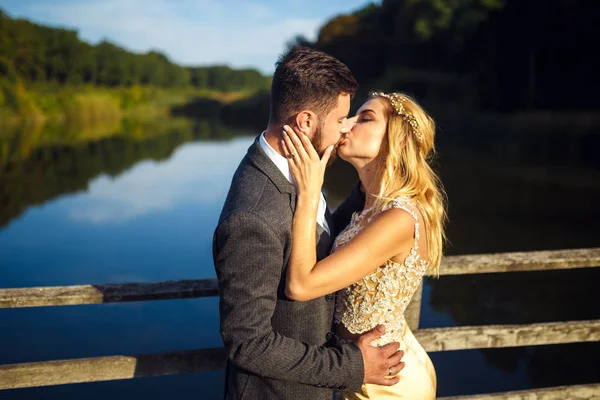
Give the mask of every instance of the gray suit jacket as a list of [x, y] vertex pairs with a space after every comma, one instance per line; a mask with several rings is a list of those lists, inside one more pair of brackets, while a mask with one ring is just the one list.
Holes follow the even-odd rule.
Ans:
[[[316, 399], [331, 400], [333, 388], [358, 391], [363, 381], [364, 367], [360, 349], [354, 344], [336, 345], [332, 327], [335, 299], [334, 294], [304, 302], [293, 301], [285, 296], [285, 274], [291, 248], [291, 227], [296, 198], [293, 187], [262, 150], [257, 138], [240, 164], [235, 174], [213, 238], [213, 258], [219, 283], [221, 334], [226, 348], [228, 359], [226, 391], [229, 397], [235, 399]], [[318, 234], [317, 255], [319, 259], [328, 256], [332, 242], [328, 233]], [[333, 228], [333, 221], [328, 214], [329, 224]]]

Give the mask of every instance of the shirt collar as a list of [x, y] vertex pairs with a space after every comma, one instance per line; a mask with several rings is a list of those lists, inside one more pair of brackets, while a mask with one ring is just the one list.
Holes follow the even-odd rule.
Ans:
[[266, 131], [263, 131], [260, 137], [259, 142], [261, 147], [268, 157], [292, 185], [295, 185], [294, 179], [289, 167], [288, 160], [283, 156], [273, 149], [269, 143], [266, 140], [264, 136]]

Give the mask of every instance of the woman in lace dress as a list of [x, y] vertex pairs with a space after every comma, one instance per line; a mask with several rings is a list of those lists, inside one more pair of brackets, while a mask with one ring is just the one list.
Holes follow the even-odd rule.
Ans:
[[351, 121], [354, 128], [338, 142], [337, 154], [356, 168], [366, 194], [365, 209], [354, 214], [349, 225], [336, 238], [331, 255], [317, 263], [315, 250], [316, 217], [324, 174], [333, 146], [327, 149], [321, 157], [316, 153], [307, 136], [286, 126], [282, 144], [295, 179], [298, 194], [292, 232], [293, 246], [287, 272], [287, 294], [292, 299], [305, 301], [341, 290], [337, 303], [336, 318], [338, 334], [343, 339], [352, 340], [379, 324], [386, 325], [385, 335], [373, 342], [374, 346], [397, 342], [405, 353], [403, 360], [405, 366], [398, 375], [399, 383], [393, 386], [363, 385], [360, 393], [343, 392], [345, 399], [435, 399], [436, 375], [431, 361], [406, 324], [403, 313], [425, 274], [437, 275], [441, 257], [445, 214], [444, 195], [437, 177], [427, 162], [434, 149], [435, 123], [414, 100], [401, 93], [374, 93]]

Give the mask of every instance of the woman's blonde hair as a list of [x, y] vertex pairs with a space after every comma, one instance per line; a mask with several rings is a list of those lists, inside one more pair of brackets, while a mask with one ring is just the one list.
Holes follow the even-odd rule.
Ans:
[[434, 141], [435, 133], [435, 122], [414, 99], [403, 93], [372, 93], [371, 98], [380, 98], [385, 101], [387, 118], [386, 133], [379, 154], [383, 161], [377, 175], [375, 182], [380, 182], [380, 186], [374, 206], [375, 211], [386, 207], [391, 201], [399, 196], [408, 196], [415, 201], [425, 221], [426, 226], [429, 261], [428, 274], [438, 276], [443, 247], [446, 238], [444, 228], [446, 220], [446, 196], [439, 178], [433, 170], [429, 163], [435, 153]]

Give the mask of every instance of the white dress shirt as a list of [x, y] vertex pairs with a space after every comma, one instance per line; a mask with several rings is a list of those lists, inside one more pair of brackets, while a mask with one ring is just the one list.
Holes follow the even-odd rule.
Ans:
[[[259, 142], [261, 147], [269, 158], [289, 181], [296, 191], [296, 187], [293, 175], [289, 167], [288, 160], [272, 148], [265, 138], [263, 132], [260, 137]], [[317, 215], [317, 223], [329, 234], [331, 234], [325, 215], [327, 206], [326, 201], [322, 193], [321, 192]]]

